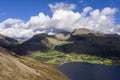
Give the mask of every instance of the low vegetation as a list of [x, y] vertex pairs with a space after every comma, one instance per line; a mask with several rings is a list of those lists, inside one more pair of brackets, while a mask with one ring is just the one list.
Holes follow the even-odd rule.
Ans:
[[112, 65], [119, 65], [120, 63], [120, 62], [116, 62], [120, 60], [114, 60], [100, 57], [96, 56], [93, 56], [85, 54], [74, 54], [76, 53], [67, 54], [53, 50], [51, 50], [47, 52], [43, 52], [37, 51], [39, 52], [34, 52], [34, 53], [27, 56], [35, 59], [39, 61], [40, 62], [51, 65], [60, 65], [64, 63], [71, 62], [86, 62], [96, 64]]

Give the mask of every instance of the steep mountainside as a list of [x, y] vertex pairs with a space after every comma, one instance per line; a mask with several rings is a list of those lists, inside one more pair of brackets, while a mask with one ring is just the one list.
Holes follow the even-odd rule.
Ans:
[[60, 32], [62, 33], [58, 33], [54, 35], [40, 34], [35, 35], [30, 39], [26, 41], [19, 45], [15, 48], [15, 52], [20, 55], [24, 55], [38, 51], [42, 51], [45, 52], [49, 50], [55, 46], [55, 45], [59, 45], [63, 44], [68, 43], [67, 39], [69, 39], [71, 35], [70, 33], [66, 32]]
[[37, 34], [39, 35], [34, 35], [32, 38], [27, 41], [23, 42], [22, 44], [17, 46], [15, 52], [19, 54], [20, 55], [26, 55], [24, 54], [29, 53], [37, 51], [45, 51], [49, 49], [49, 46], [47, 38], [49, 36], [45, 34]]
[[66, 78], [60, 73], [56, 70], [52, 68], [42, 64], [38, 62], [31, 59], [25, 58], [18, 56], [13, 53], [12, 53], [7, 50], [0, 47], [0, 80], [67, 80], [67, 78]]
[[0, 35], [0, 46], [1, 46], [9, 50], [13, 50], [14, 47], [15, 49], [16, 45], [17, 47], [18, 41], [12, 38], [5, 36], [1, 34]]
[[74, 30], [71, 36], [68, 41], [71, 41], [72, 43], [55, 46], [57, 47], [55, 49], [62, 52], [69, 53], [85, 54], [94, 55], [107, 58], [120, 58], [120, 36], [116, 34], [106, 34], [99, 32], [97, 32], [85, 29], [77, 29], [79, 30]]

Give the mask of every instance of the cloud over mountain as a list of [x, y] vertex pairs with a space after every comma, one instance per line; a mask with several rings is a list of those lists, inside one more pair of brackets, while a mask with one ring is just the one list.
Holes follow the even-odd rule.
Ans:
[[10, 18], [0, 23], [0, 33], [1, 33], [8, 36], [18, 39], [27, 39], [31, 37], [35, 34], [42, 33], [49, 33], [51, 34], [58, 30], [71, 31], [74, 29], [79, 28], [85, 28], [97, 31], [99, 31], [107, 33], [116, 33], [120, 34], [120, 24], [115, 24], [115, 18], [114, 16], [117, 11], [117, 9], [115, 8], [105, 7], [105, 8], [101, 10], [97, 9], [93, 9], [93, 8], [89, 6], [84, 8], [82, 12], [74, 12], [74, 10], [76, 7], [76, 5], [74, 4], [70, 4], [64, 3], [60, 2], [62, 3], [49, 4], [49, 6], [53, 14], [52, 13], [52, 17], [48, 16], [41, 12], [36, 16], [32, 16], [27, 22], [25, 22], [22, 20], [18, 19]]

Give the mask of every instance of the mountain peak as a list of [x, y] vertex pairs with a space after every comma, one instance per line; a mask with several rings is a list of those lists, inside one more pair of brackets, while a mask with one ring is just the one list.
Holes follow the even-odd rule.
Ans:
[[79, 28], [81, 29], [76, 29], [72, 32], [74, 36], [75, 35], [90, 34], [93, 34], [98, 36], [99, 35], [105, 35], [105, 33], [94, 31], [89, 29], [83, 28]]

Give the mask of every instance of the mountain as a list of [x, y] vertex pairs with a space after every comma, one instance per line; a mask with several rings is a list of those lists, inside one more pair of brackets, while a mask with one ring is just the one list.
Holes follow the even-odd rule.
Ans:
[[0, 35], [0, 46], [1, 46], [9, 50], [13, 50], [14, 47], [15, 49], [16, 45], [17, 47], [18, 41], [12, 38], [5, 36], [1, 34]]
[[37, 60], [40, 62], [47, 64], [59, 65], [68, 62], [83, 62], [96, 63], [98, 64], [102, 62], [103, 64], [112, 65], [119, 65], [120, 63], [120, 36], [116, 34], [107, 34], [100, 32], [94, 31], [87, 29], [82, 28], [80, 29], [76, 29], [72, 32], [68, 32], [64, 31], [59, 32], [54, 35], [42, 34], [38, 34], [33, 36], [33, 37], [26, 41], [22, 42], [22, 43], [18, 41], [8, 37], [1, 35], [1, 40], [0, 44], [4, 44], [5, 45], [0, 45], [10, 51], [14, 52], [19, 55], [26, 56]]
[[16, 53], [22, 55], [24, 55], [38, 51], [40, 51], [44, 52], [48, 51], [52, 49], [56, 50], [60, 52], [66, 53], [70, 53], [85, 54], [93, 55], [108, 58], [120, 58], [120, 54], [119, 56], [120, 50], [120, 36], [116, 34], [107, 34], [100, 32], [98, 32], [82, 28], [80, 29], [76, 29], [72, 32], [61, 32], [54, 34], [56, 35], [39, 34], [35, 35], [30, 39], [17, 46], [17, 48], [15, 50]]
[[63, 75], [53, 68], [42, 64], [34, 60], [18, 56], [19, 55], [14, 54], [14, 53], [7, 50], [1, 47], [0, 48], [0, 80], [68, 80], [67, 78], [63, 76]]
[[46, 34], [38, 34], [36, 35], [35, 35], [30, 39], [17, 46], [15, 52], [19, 54], [20, 55], [26, 55], [24, 54], [29, 53], [37, 51], [47, 51], [49, 48], [48, 39], [46, 38], [50, 36]]
[[40, 34], [35, 35], [30, 39], [17, 46], [15, 49], [15, 52], [20, 55], [25, 55], [33, 52], [40, 51], [46, 52], [46, 51], [50, 50], [53, 46], [63, 44], [65, 44], [65, 41], [67, 44], [67, 41], [65, 40], [69, 39], [69, 38], [71, 34], [68, 32], [60, 32], [54, 35]]
[[107, 58], [120, 58], [120, 36], [116, 34], [107, 34], [103, 33], [90, 30], [86, 29], [77, 29], [73, 31], [71, 37], [67, 40], [73, 43], [65, 44], [61, 45], [57, 45], [55, 48], [55, 49], [62, 52], [69, 53], [85, 54], [93, 55], [102, 57]]

